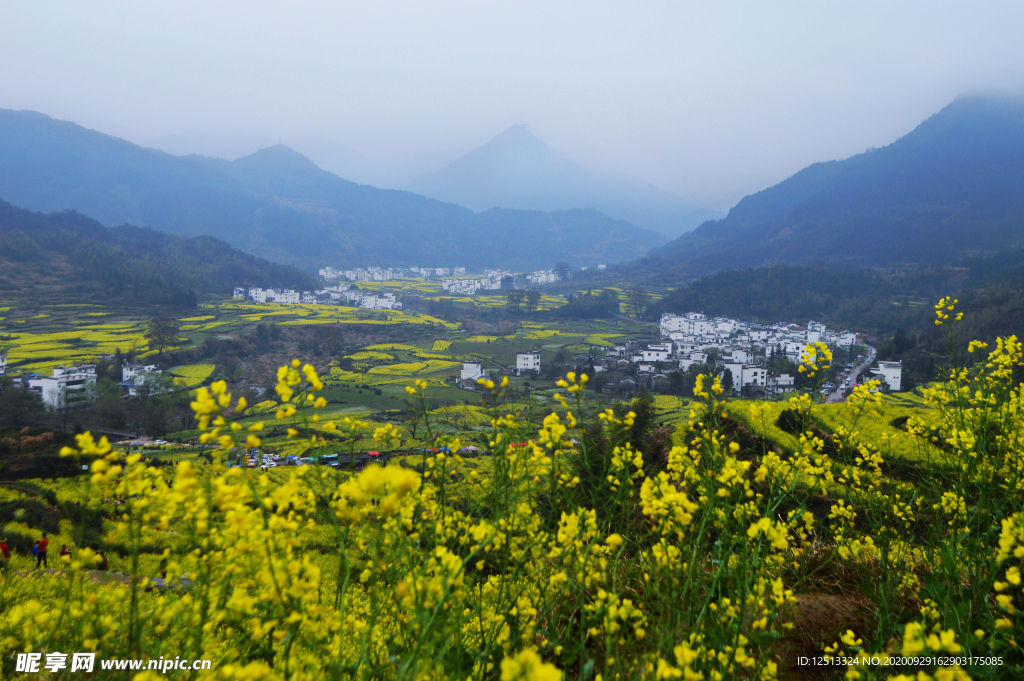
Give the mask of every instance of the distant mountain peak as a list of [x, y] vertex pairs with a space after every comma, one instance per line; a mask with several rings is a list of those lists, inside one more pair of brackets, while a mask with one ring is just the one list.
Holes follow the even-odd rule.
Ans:
[[[520, 270], [537, 269], [561, 260], [580, 265], [615, 262], [640, 255], [665, 241], [660, 235], [591, 211], [546, 212], [507, 210], [482, 214], [410, 193], [357, 185], [320, 168], [307, 157], [283, 145], [270, 146], [233, 161], [197, 156], [179, 157], [38, 115], [0, 111], [0, 185], [4, 198], [32, 209], [48, 211], [79, 210], [109, 225], [130, 223], [187, 235], [214, 235], [248, 251], [315, 269], [324, 265], [405, 265], [435, 262], [480, 267], [504, 267]], [[530, 143], [528, 130], [512, 130], [509, 137]], [[242, 270], [230, 277], [244, 281]]]
[[593, 208], [614, 218], [674, 236], [693, 228], [709, 218], [721, 217], [719, 213], [688, 202], [675, 195], [635, 178], [622, 175], [610, 176], [587, 171], [539, 139], [525, 123], [511, 126], [484, 144], [438, 170], [424, 174], [410, 186], [412, 191], [479, 211], [497, 207], [547, 211], [552, 210]]
[[298, 170], [302, 171], [319, 170], [318, 166], [304, 155], [284, 145], [278, 144], [257, 151], [249, 155], [237, 159], [232, 163], [247, 167], [255, 167], [280, 170]]
[[500, 133], [484, 144], [454, 162], [452, 166], [473, 166], [475, 171], [485, 167], [498, 167], [511, 161], [522, 163], [525, 158], [529, 163], [544, 164], [557, 163], [560, 159], [560, 155], [530, 131], [526, 124], [516, 124]]

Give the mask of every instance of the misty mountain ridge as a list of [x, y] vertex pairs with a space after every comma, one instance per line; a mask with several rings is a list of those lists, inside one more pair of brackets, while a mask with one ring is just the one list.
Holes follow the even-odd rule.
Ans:
[[121, 304], [195, 307], [198, 294], [227, 294], [236, 286], [268, 286], [313, 289], [316, 285], [316, 278], [293, 267], [274, 263], [243, 253], [220, 240], [209, 236], [184, 237], [132, 226], [107, 227], [88, 217], [74, 211], [46, 214], [25, 210], [0, 200], [0, 289], [5, 295], [37, 302], [96, 301]]
[[990, 254], [1024, 244], [1024, 100], [1002, 97], [960, 97], [895, 142], [843, 160], [813, 164], [774, 186], [743, 198], [723, 219], [710, 222], [656, 250], [645, 265], [685, 280], [720, 270], [786, 263], [792, 264], [864, 267], [955, 263], [964, 257]]
[[576, 266], [615, 262], [638, 257], [665, 240], [660, 234], [614, 219], [593, 210], [542, 211], [490, 210], [481, 213], [407, 192], [360, 185], [323, 170], [300, 153], [278, 144], [232, 161], [192, 155], [182, 157], [147, 148], [35, 112], [0, 111], [0, 195], [14, 203], [36, 211], [51, 212], [75, 209], [109, 225], [129, 223], [189, 236], [212, 235], [252, 254], [313, 269], [325, 265], [462, 265], [476, 269], [500, 266], [521, 269], [539, 269], [563, 259]]
[[439, 170], [422, 175], [408, 188], [418, 193], [478, 210], [496, 207], [541, 210], [593, 208], [612, 217], [660, 232], [670, 237], [689, 231], [708, 219], [720, 217], [721, 213], [694, 204], [646, 182], [624, 175], [608, 176], [587, 171], [561, 155], [534, 135], [526, 125], [514, 125], [484, 144]]

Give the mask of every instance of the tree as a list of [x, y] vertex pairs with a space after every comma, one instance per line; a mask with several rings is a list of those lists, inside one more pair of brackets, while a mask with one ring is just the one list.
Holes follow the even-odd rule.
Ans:
[[17, 427], [29, 425], [34, 422], [40, 421], [47, 416], [47, 411], [38, 392], [31, 391], [24, 387], [15, 387], [10, 377], [0, 374], [0, 427]]
[[177, 320], [164, 316], [160, 316], [151, 319], [148, 323], [145, 336], [149, 344], [150, 349], [156, 349], [161, 356], [163, 349], [174, 346], [178, 344], [179, 324]]
[[618, 314], [620, 310], [619, 292], [609, 288], [601, 289], [599, 296], [602, 305], [612, 314]]
[[682, 372], [678, 370], [674, 370], [667, 374], [670, 394], [677, 395], [683, 395], [685, 387], [684, 377]]
[[729, 394], [732, 390], [734, 386], [734, 379], [733, 375], [732, 370], [727, 368], [724, 372], [721, 381], [721, 386], [725, 394]]
[[558, 277], [562, 280], [567, 280], [571, 272], [571, 267], [567, 262], [561, 261], [554, 266], [553, 270]]
[[653, 396], [646, 386], [641, 385], [637, 395], [630, 403], [619, 403], [614, 406], [614, 410], [617, 417], [622, 418], [631, 410], [634, 414], [633, 426], [629, 429], [629, 440], [635, 449], [642, 451], [645, 439], [652, 432], [656, 425], [655, 421], [656, 411], [655, 401]]
[[527, 312], [531, 312], [537, 309], [541, 298], [541, 293], [534, 289], [526, 290], [525, 299], [525, 304]]
[[526, 296], [526, 291], [523, 289], [517, 289], [513, 288], [506, 291], [507, 307], [518, 311]]
[[645, 308], [646, 301], [648, 296], [646, 289], [641, 285], [636, 285], [626, 291], [627, 299], [627, 304], [634, 317], [638, 319], [643, 312]]

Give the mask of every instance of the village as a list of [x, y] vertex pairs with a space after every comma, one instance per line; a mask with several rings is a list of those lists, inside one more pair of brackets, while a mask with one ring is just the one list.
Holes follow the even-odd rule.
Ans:
[[[722, 317], [709, 318], [701, 313], [692, 312], [684, 314], [665, 314], [660, 318], [658, 340], [629, 339], [614, 343], [603, 351], [575, 355], [570, 362], [591, 374], [598, 389], [612, 393], [630, 394], [642, 385], [656, 392], [671, 392], [672, 375], [677, 372], [684, 374], [693, 369], [716, 374], [729, 394], [756, 399], [768, 398], [792, 392], [799, 387], [796, 370], [808, 344], [824, 343], [845, 360], [842, 365], [836, 364], [837, 380], [824, 382], [821, 393], [837, 400], [848, 394], [859, 378], [879, 381], [882, 392], [899, 392], [902, 388], [902, 363], [880, 361], [873, 367], [868, 366], [876, 354], [855, 332], [830, 330], [822, 323], [811, 321], [805, 326], [793, 324], [760, 325]], [[516, 354], [515, 375], [537, 377], [542, 375], [541, 352], [534, 350]], [[488, 377], [481, 361], [463, 362], [460, 380], [465, 387], [473, 387], [479, 379]], [[780, 366], [790, 367], [790, 371], [775, 370]]]
[[297, 291], [290, 289], [265, 289], [256, 287], [246, 288], [237, 287], [233, 291], [233, 298], [259, 303], [340, 305], [375, 310], [400, 310], [403, 306], [393, 293], [378, 291], [365, 291], [345, 285], [339, 285], [313, 291]]
[[[884, 393], [902, 391], [902, 363], [881, 361], [872, 367], [866, 363], [875, 359], [874, 349], [853, 331], [835, 331], [814, 320], [805, 324], [759, 324], [694, 312], [682, 314], [663, 314], [659, 321], [657, 338], [620, 338], [608, 346], [593, 346], [586, 352], [579, 345], [574, 353], [556, 352], [548, 346], [516, 349], [514, 366], [499, 367], [483, 360], [466, 360], [451, 379], [464, 388], [475, 389], [477, 380], [497, 371], [525, 378], [558, 378], [549, 375], [556, 367], [542, 364], [542, 353], [550, 363], [557, 360], [557, 374], [569, 366], [591, 374], [592, 387], [610, 395], [628, 396], [642, 385], [655, 392], [671, 393], [680, 375], [697, 372], [716, 374], [730, 394], [758, 400], [784, 395], [801, 387], [796, 370], [808, 343], [822, 342], [837, 354], [835, 377], [823, 386], [823, 393], [839, 399], [861, 379], [878, 380]], [[45, 405], [60, 411], [89, 402], [94, 397], [97, 374], [95, 362], [61, 363], [47, 373], [30, 373], [10, 377], [19, 385], [39, 393]], [[313, 302], [370, 307], [374, 309], [398, 309], [401, 305], [392, 293], [372, 293], [349, 289], [343, 285], [312, 292], [265, 289], [236, 289], [254, 301], [296, 304]], [[158, 364], [127, 361], [117, 368], [117, 382], [126, 396], [153, 395], [169, 389]], [[0, 352], [0, 376], [7, 371], [7, 355]]]
[[[545, 270], [517, 274], [501, 269], [487, 269], [478, 274], [468, 273], [466, 267], [430, 267], [384, 268], [375, 266], [342, 270], [329, 267], [319, 269], [319, 277], [326, 282], [335, 281], [344, 281], [356, 283], [387, 282], [399, 279], [419, 278], [428, 281], [440, 281], [442, 291], [455, 295], [473, 295], [479, 292], [507, 290], [516, 286], [539, 286], [558, 283], [569, 278], [570, 272], [569, 268]], [[329, 304], [338, 298], [328, 299], [322, 294], [340, 289], [330, 287], [321, 291], [300, 293], [295, 291], [275, 292], [273, 300], [277, 302], [286, 302], [297, 297], [300, 302], [312, 301], [315, 296]], [[372, 300], [365, 304], [353, 297], [351, 303], [342, 303], [373, 309], [377, 302]], [[243, 289], [236, 289], [236, 296], [259, 302], [253, 294], [239, 293]], [[606, 265], [598, 265], [595, 269], [604, 270]], [[581, 266], [580, 271], [589, 269]]]

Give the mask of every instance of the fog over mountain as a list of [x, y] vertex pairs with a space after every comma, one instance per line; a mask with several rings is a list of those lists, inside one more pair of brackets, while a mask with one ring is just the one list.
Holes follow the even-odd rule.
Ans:
[[388, 190], [354, 183], [324, 170], [302, 154], [278, 144], [232, 161], [196, 156], [178, 156], [147, 148], [35, 112], [0, 110], [0, 198], [35, 211], [78, 210], [109, 226], [126, 223], [189, 236], [212, 235], [252, 254], [313, 269], [326, 265], [463, 265], [478, 270], [488, 266], [538, 270], [564, 260], [574, 265], [593, 265], [635, 258], [665, 241], [663, 236], [590, 209], [554, 211], [488, 210], [481, 213], [404, 191]]
[[478, 210], [496, 207], [541, 210], [594, 208], [610, 216], [674, 237], [693, 229], [706, 220], [721, 217], [721, 213], [695, 204], [641, 180], [625, 175], [605, 175], [589, 172], [560, 154], [534, 135], [526, 125], [514, 125], [485, 144], [438, 170], [423, 175], [408, 187], [418, 193]]
[[684, 276], [696, 276], [725, 269], [778, 264], [884, 267], [910, 263], [947, 264], [1024, 245], [1024, 99], [994, 96], [965, 96], [957, 99], [892, 143], [845, 159], [812, 164], [782, 182], [742, 199], [722, 220], [710, 222], [656, 250], [646, 264]]

